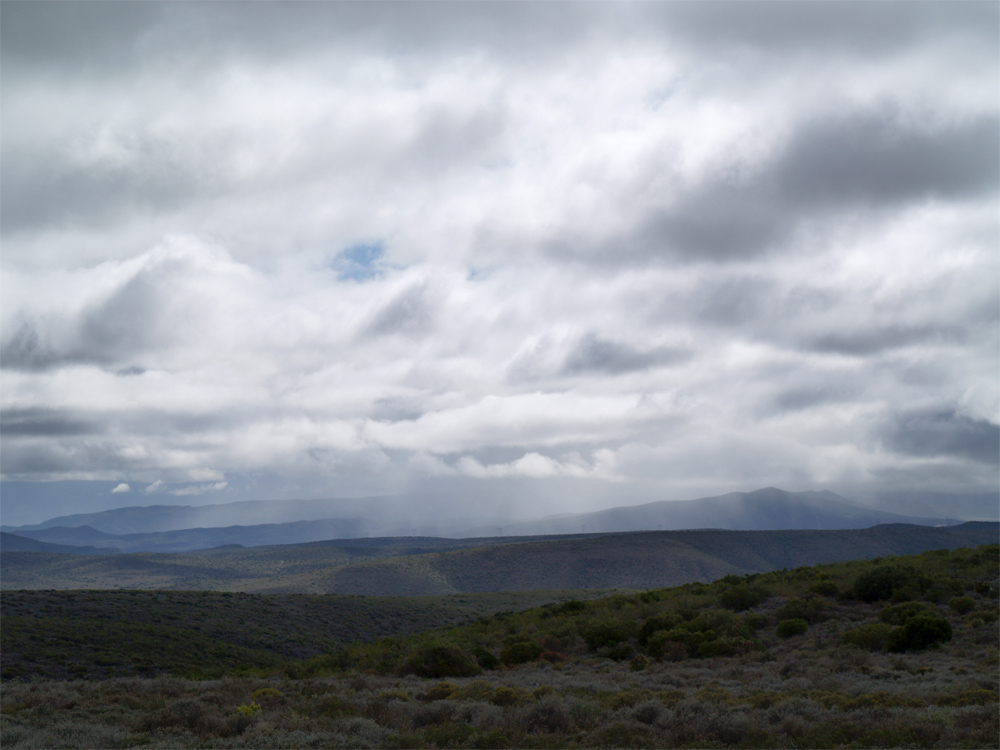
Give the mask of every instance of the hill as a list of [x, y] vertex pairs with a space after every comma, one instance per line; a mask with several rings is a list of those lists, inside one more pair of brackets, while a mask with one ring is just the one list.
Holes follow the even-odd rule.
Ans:
[[[144, 592], [5, 592], [2, 637], [4, 712], [0, 735], [4, 747], [373, 747], [377, 748], [730, 747], [997, 747], [999, 741], [997, 664], [998, 546], [821, 565], [590, 599], [551, 598], [544, 606], [480, 616], [458, 625], [351, 644], [332, 644], [327, 634], [365, 622], [404, 621], [422, 611], [414, 600]], [[443, 612], [476, 595], [420, 601]], [[302, 660], [295, 655], [318, 646], [327, 652]]]
[[861, 506], [829, 491], [794, 493], [775, 488], [767, 488], [749, 492], [741, 492], [689, 501], [662, 501], [635, 506], [618, 507], [586, 514], [565, 515], [546, 519], [509, 524], [506, 531], [517, 534], [547, 534], [574, 533], [583, 531], [595, 533], [658, 529], [669, 530], [715, 528], [738, 530], [837, 529], [865, 528], [880, 524], [903, 523], [934, 526], [959, 523], [953, 519], [893, 513]]
[[[169, 506], [130, 508], [53, 519], [35, 527], [4, 527], [5, 531], [53, 544], [111, 547], [127, 552], [185, 552], [237, 544], [244, 546], [291, 544], [333, 539], [414, 535], [419, 526], [430, 528], [435, 536], [477, 538], [495, 535], [499, 527], [495, 524], [473, 528], [433, 507], [425, 508], [420, 521], [411, 518], [416, 508], [406, 506], [400, 498], [371, 498], [363, 500], [291, 501], [284, 503], [248, 502], [203, 507]], [[888, 523], [906, 523], [934, 526], [958, 523], [950, 519], [890, 513], [860, 506], [830, 492], [787, 492], [773, 487], [756, 491], [683, 502], [665, 501], [531, 521], [505, 522], [506, 535], [527, 536], [562, 534], [710, 528], [741, 530], [823, 529], [863, 528]], [[263, 518], [292, 515], [307, 519], [281, 522], [247, 523]], [[238, 518], [245, 523], [233, 525], [229, 522]], [[147, 530], [122, 532], [142, 527]]]
[[720, 530], [646, 532], [543, 538], [491, 538], [479, 540], [394, 539], [348, 540], [288, 546], [217, 550], [183, 555], [143, 553], [93, 557], [25, 552], [1, 552], [0, 586], [5, 589], [143, 588], [287, 593], [360, 594], [370, 596], [403, 596], [547, 589], [622, 588], [638, 589], [710, 580], [729, 574], [747, 574], [820, 563], [973, 546], [996, 541], [1000, 525], [986, 522], [938, 528], [908, 525], [887, 525], [855, 530], [728, 531]]
[[19, 552], [40, 552], [52, 554], [101, 555], [117, 553], [119, 550], [112, 548], [99, 548], [95, 547], [64, 544], [53, 544], [5, 532], [0, 532], [0, 551]]

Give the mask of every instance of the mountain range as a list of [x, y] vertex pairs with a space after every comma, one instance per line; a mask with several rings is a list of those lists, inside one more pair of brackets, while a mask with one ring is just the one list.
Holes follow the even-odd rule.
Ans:
[[[436, 520], [433, 512], [418, 520], [401, 508], [400, 498], [384, 497], [345, 500], [251, 501], [205, 506], [162, 506], [132, 507], [56, 518], [31, 526], [3, 527], [3, 531], [46, 543], [101, 548], [111, 552], [185, 552], [227, 545], [253, 546], [300, 543], [333, 539], [426, 535], [460, 538], [502, 536], [520, 536], [709, 528], [736, 530], [825, 529], [866, 528], [880, 524], [897, 523], [938, 526], [960, 523], [961, 517], [907, 515], [869, 508], [829, 491], [792, 493], [774, 487], [689, 501], [661, 501], [641, 505], [617, 507], [600, 511], [486, 525], [471, 525], [467, 519]], [[274, 519], [291, 517], [297, 520], [278, 522]], [[941, 507], [925, 501], [920, 507]]]
[[410, 596], [486, 592], [600, 588], [654, 588], [821, 563], [889, 556], [996, 543], [999, 525], [994, 522], [971, 522], [945, 527], [890, 524], [864, 529], [749, 531], [706, 530], [633, 532], [546, 537], [513, 537], [472, 539], [396, 538], [337, 540], [309, 544], [217, 549], [185, 554], [142, 553], [89, 556], [62, 553], [1, 550], [0, 555], [0, 584], [5, 589], [112, 589], [116, 588], [210, 590], [255, 593], [349, 594], [371, 596]]

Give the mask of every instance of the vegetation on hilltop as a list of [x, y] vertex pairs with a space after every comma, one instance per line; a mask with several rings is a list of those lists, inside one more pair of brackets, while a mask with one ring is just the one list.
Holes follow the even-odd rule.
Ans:
[[998, 743], [998, 558], [1000, 547], [992, 546], [785, 570], [586, 601], [571, 599], [530, 610], [485, 616], [465, 625], [349, 646], [305, 660], [231, 670], [221, 679], [194, 681], [171, 678], [58, 681], [30, 679], [5, 680], [0, 727], [3, 747], [476, 747], [996, 747]]

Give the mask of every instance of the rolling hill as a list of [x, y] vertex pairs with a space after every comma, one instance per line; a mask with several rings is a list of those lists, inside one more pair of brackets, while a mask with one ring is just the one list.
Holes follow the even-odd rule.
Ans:
[[880, 524], [903, 523], [935, 526], [959, 523], [954, 519], [904, 515], [864, 507], [829, 491], [794, 493], [775, 488], [765, 488], [751, 492], [741, 492], [689, 501], [662, 501], [635, 506], [624, 506], [591, 513], [567, 515], [532, 521], [509, 524], [506, 531], [516, 534], [550, 534], [586, 532], [613, 532], [660, 529], [669, 530], [715, 528], [736, 530], [845, 529], [865, 528]]
[[491, 539], [479, 540], [352, 540], [348, 542], [222, 550], [182, 555], [143, 553], [95, 557], [31, 552], [2, 552], [0, 583], [4, 589], [79, 588], [195, 589], [271, 593], [361, 594], [371, 596], [408, 596], [459, 593], [592, 588], [649, 588], [712, 580], [730, 574], [756, 573], [820, 563], [974, 546], [997, 541], [998, 523], [975, 522], [942, 528], [894, 524], [854, 530], [727, 531], [720, 530], [641, 532], [528, 540]]
[[[4, 527], [7, 532], [53, 544], [113, 547], [124, 552], [184, 552], [236, 544], [247, 547], [339, 539], [414, 535], [418, 525], [399, 508], [400, 499], [375, 498], [355, 501], [297, 501], [286, 503], [235, 503], [208, 507], [162, 506], [131, 508], [53, 519], [35, 527]], [[903, 523], [934, 526], [959, 523], [952, 519], [894, 514], [863, 507], [830, 492], [787, 492], [773, 487], [760, 490], [684, 502], [664, 501], [635, 506], [625, 506], [592, 513], [505, 523], [506, 535], [520, 536], [709, 528], [752, 530], [865, 528], [880, 524]], [[496, 535], [497, 525], [468, 527], [459, 519], [434, 522], [434, 512], [428, 510], [422, 526], [436, 529], [428, 535], [481, 538]], [[228, 519], [252, 520], [294, 513], [309, 520], [241, 525], [222, 525]], [[198, 520], [197, 526], [123, 533], [121, 530], [191, 523]], [[339, 511], [355, 515], [338, 517], [316, 515]]]

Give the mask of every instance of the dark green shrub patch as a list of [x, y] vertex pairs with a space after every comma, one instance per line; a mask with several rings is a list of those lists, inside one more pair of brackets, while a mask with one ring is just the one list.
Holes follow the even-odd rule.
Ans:
[[515, 665], [530, 662], [535, 660], [544, 653], [544, 649], [536, 643], [528, 641], [521, 641], [510, 644], [501, 651], [500, 658], [501, 663], [509, 665]]
[[827, 607], [826, 601], [818, 596], [808, 594], [804, 597], [791, 597], [776, 611], [776, 619], [781, 620], [801, 619], [813, 624], [820, 620]]
[[400, 674], [413, 674], [423, 678], [436, 679], [450, 677], [466, 677], [480, 674], [481, 670], [473, 660], [459, 649], [451, 646], [436, 644], [425, 647], [405, 661], [399, 671]]
[[591, 626], [584, 631], [583, 636], [589, 650], [593, 652], [605, 647], [612, 646], [627, 640], [634, 631], [633, 623], [622, 621], [612, 621]]
[[888, 649], [892, 638], [893, 627], [885, 623], [868, 623], [847, 631], [842, 638], [844, 644], [873, 651]]
[[916, 615], [928, 613], [933, 611], [933, 607], [923, 602], [907, 602], [902, 604], [891, 605], [883, 607], [878, 616], [881, 621], [894, 625], [901, 626], [908, 620]]
[[809, 625], [805, 619], [798, 618], [782, 620], [777, 626], [776, 631], [778, 636], [783, 639], [787, 639], [807, 632]]
[[482, 645], [478, 645], [473, 649], [472, 654], [476, 661], [478, 666], [485, 670], [489, 670], [494, 669], [500, 665], [500, 659]]
[[975, 601], [972, 597], [966, 596], [962, 596], [958, 597], [955, 597], [949, 600], [948, 605], [951, 609], [959, 614], [966, 614], [974, 609], [976, 605]]
[[901, 628], [894, 631], [891, 638], [890, 649], [894, 651], [902, 651], [919, 650], [935, 644], [942, 643], [950, 640], [952, 636], [952, 628], [947, 619], [933, 614], [919, 614], [907, 620]]
[[811, 584], [807, 592], [819, 595], [834, 598], [838, 597], [842, 594], [840, 588], [833, 581], [825, 580]]
[[725, 589], [721, 594], [719, 598], [722, 606], [735, 611], [744, 611], [751, 608], [764, 601], [767, 597], [766, 593], [756, 588], [740, 584]]
[[639, 630], [637, 638], [639, 644], [645, 648], [651, 635], [656, 632], [662, 630], [669, 630], [678, 627], [684, 621], [679, 614], [672, 612], [670, 613], [657, 615], [647, 618], [643, 623]]
[[896, 591], [901, 590], [912, 581], [916, 573], [912, 568], [907, 568], [891, 565], [880, 566], [861, 574], [855, 581], [852, 587], [851, 592], [855, 598], [865, 602], [872, 602], [890, 599]]

